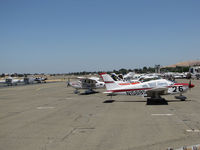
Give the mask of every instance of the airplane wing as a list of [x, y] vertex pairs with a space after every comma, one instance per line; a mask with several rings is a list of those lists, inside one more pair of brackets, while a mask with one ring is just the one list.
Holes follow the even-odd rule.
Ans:
[[100, 78], [96, 77], [78, 77], [76, 78], [81, 80], [82, 79], [86, 79], [98, 81]]
[[154, 88], [147, 91], [151, 92], [158, 92], [168, 90], [168, 88], [166, 87], [157, 87], [159, 88]]
[[103, 92], [103, 93], [108, 94], [112, 94], [114, 92], [105, 91], [107, 92]]
[[154, 88], [146, 91], [147, 97], [154, 97], [156, 95], [165, 95], [167, 92], [168, 88], [166, 87], [157, 87], [159, 88]]
[[97, 77], [90, 77], [89, 79], [97, 81], [100, 79]]

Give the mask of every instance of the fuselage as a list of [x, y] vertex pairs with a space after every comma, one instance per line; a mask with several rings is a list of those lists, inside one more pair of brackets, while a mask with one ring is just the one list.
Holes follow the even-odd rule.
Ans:
[[147, 91], [151, 90], [155, 90], [154, 91], [163, 89], [164, 93], [163, 91], [160, 95], [175, 94], [182, 93], [186, 92], [189, 88], [189, 84], [185, 83], [176, 83], [163, 79], [157, 79], [159, 80], [154, 80], [142, 83], [134, 84], [128, 84], [126, 83], [125, 85], [116, 87], [111, 90], [107, 91], [108, 92], [121, 95], [126, 95], [137, 96], [138, 95], [142, 96], [146, 96]]

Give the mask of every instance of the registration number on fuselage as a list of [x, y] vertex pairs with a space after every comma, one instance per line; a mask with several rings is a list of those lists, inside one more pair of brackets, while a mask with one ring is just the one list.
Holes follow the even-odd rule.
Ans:
[[[174, 93], [180, 93], [185, 91], [185, 88], [182, 86], [174, 86], [168, 89], [168, 91], [169, 95], [171, 92], [171, 94]], [[127, 95], [133, 96], [137, 96], [146, 95], [146, 90], [136, 90], [132, 91], [127, 91], [126, 94]]]
[[131, 96], [144, 95], [146, 94], [146, 91], [144, 90], [137, 90], [133, 91], [127, 91], [126, 94]]

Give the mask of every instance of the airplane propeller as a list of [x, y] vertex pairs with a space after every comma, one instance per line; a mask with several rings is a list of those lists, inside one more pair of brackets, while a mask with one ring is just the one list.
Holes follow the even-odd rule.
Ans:
[[190, 78], [189, 85], [188, 86], [191, 91], [191, 88], [195, 87], [194, 86], [191, 82], [191, 80]]

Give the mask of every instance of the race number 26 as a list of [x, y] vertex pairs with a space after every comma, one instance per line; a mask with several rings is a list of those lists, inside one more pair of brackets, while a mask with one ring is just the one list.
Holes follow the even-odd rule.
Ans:
[[173, 86], [172, 89], [173, 87], [173, 92], [183, 92], [183, 86]]

